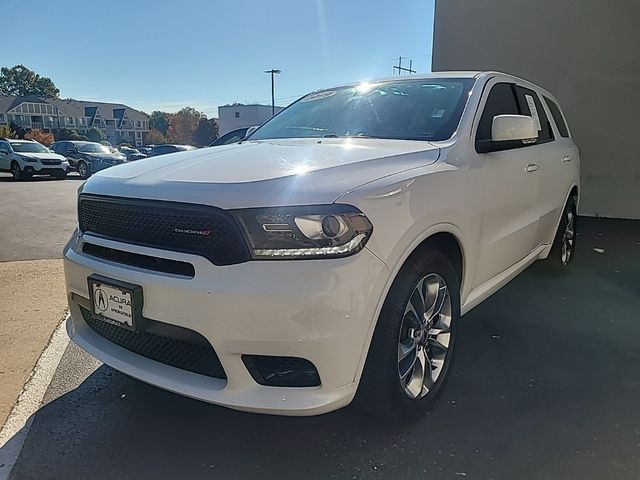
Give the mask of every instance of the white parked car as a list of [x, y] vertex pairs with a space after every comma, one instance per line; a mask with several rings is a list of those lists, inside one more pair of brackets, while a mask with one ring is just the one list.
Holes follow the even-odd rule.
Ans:
[[54, 153], [43, 145], [36, 141], [30, 140], [8, 139], [0, 139], [0, 171], [11, 173], [15, 180], [27, 179], [35, 175], [48, 175], [58, 179], [65, 179], [69, 169], [69, 165], [65, 157]]
[[240, 144], [172, 154], [119, 166], [96, 173], [79, 193], [79, 226], [63, 252], [71, 316], [67, 324], [68, 334], [82, 348], [109, 365], [145, 382], [195, 398], [239, 410], [286, 415], [315, 415], [347, 406], [357, 395], [364, 406], [390, 417], [411, 417], [424, 411], [445, 382], [453, 352], [459, 318], [540, 258], [559, 273], [566, 270], [573, 259], [579, 182], [579, 155], [557, 102], [546, 90], [513, 76], [492, 72], [457, 72], [398, 78], [333, 88], [308, 94], [266, 123]]

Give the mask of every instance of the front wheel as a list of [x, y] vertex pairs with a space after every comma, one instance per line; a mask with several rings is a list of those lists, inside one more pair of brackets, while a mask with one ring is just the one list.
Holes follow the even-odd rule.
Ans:
[[82, 179], [87, 179], [90, 177], [91, 173], [89, 168], [86, 162], [82, 161], [80, 161], [77, 166], [78, 172]]
[[439, 251], [424, 249], [408, 259], [396, 278], [384, 303], [374, 334], [359, 388], [357, 401], [363, 408], [380, 417], [392, 420], [412, 419], [426, 412], [444, 384], [451, 364], [456, 336], [457, 325], [460, 315], [459, 283], [451, 263]]
[[14, 180], [22, 180], [25, 176], [18, 163], [14, 161], [11, 165], [11, 173]]
[[557, 274], [563, 274], [567, 272], [575, 255], [576, 241], [577, 213], [577, 202], [576, 197], [571, 196], [568, 200], [563, 211], [561, 219], [548, 257], [542, 262], [547, 271]]

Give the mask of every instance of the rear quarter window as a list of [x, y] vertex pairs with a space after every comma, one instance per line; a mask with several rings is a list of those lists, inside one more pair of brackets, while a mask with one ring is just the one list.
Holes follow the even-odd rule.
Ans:
[[569, 137], [568, 129], [561, 112], [557, 104], [546, 96], [543, 97], [545, 102], [549, 108], [554, 121], [561, 136], [567, 138]]

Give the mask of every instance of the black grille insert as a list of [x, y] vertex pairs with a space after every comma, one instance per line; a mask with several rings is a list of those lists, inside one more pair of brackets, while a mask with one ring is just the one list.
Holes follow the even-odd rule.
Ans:
[[226, 379], [226, 375], [217, 355], [211, 345], [203, 336], [192, 330], [144, 318], [145, 331], [132, 331], [103, 321], [93, 315], [91, 311], [84, 307], [80, 306], [81, 313], [86, 323], [97, 333], [108, 340], [132, 352], [170, 366], [215, 378]]
[[217, 265], [227, 265], [240, 263], [250, 260], [250, 255], [243, 235], [232, 216], [227, 212], [219, 208], [202, 205], [160, 201], [86, 195], [79, 195], [79, 226], [81, 231], [108, 238], [141, 245], [204, 256]]
[[319, 374], [315, 366], [308, 360], [302, 358], [296, 357], [264, 356], [256, 355], [242, 355], [242, 359], [254, 380], [261, 385], [279, 387], [310, 387], [321, 385]]
[[84, 253], [104, 259], [119, 263], [155, 271], [191, 277], [195, 276], [195, 270], [192, 264], [184, 262], [138, 254], [88, 243], [85, 243], [82, 249]]

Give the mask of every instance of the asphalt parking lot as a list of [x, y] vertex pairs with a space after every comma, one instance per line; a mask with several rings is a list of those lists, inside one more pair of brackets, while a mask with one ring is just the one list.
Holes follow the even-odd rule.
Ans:
[[[461, 320], [457, 352], [449, 383], [428, 414], [405, 425], [385, 424], [364, 416], [352, 408], [313, 418], [287, 418], [240, 413], [195, 401], [148, 386], [106, 367], [69, 344], [29, 432], [10, 479], [84, 478], [89, 479], [126, 478], [295, 478], [592, 479], [640, 479], [640, 264], [640, 222], [581, 218], [577, 258], [569, 275], [552, 279], [534, 266]], [[4, 221], [0, 240], [18, 253], [3, 252], [2, 260], [25, 257], [23, 245], [29, 241], [29, 258], [45, 258], [59, 237], [63, 243], [75, 223], [75, 190], [80, 183], [74, 180], [9, 183], [0, 178], [0, 195], [23, 195], [23, 207], [4, 205], [5, 210], [38, 206], [39, 214], [18, 212]], [[45, 241], [29, 239], [46, 228]], [[57, 219], [45, 225], [43, 218]]]

